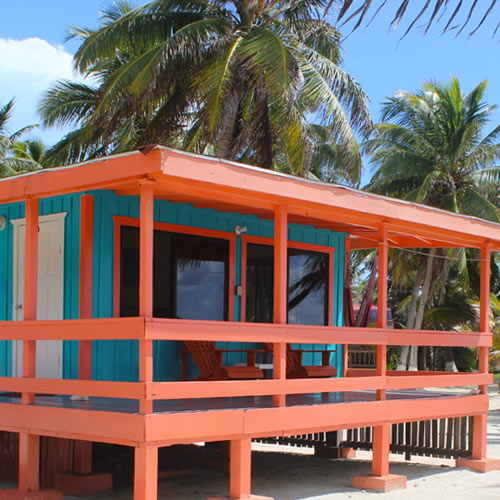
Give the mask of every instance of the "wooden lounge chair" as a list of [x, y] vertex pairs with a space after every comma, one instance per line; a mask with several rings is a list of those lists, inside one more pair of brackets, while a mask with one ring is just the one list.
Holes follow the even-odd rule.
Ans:
[[[327, 349], [319, 350], [315, 350], [293, 349], [291, 345], [287, 343], [287, 378], [324, 378], [337, 376], [337, 371], [334, 367], [330, 365], [330, 354], [336, 351]], [[322, 361], [321, 365], [303, 365], [303, 354], [307, 352], [321, 352], [322, 357]], [[272, 343], [266, 343], [266, 349], [272, 356], [274, 348]]]
[[[231, 350], [216, 348], [215, 342], [207, 341], [185, 341], [183, 348], [183, 379], [186, 380], [187, 376], [186, 354], [189, 353], [195, 362], [201, 374], [197, 380], [231, 380], [254, 379], [263, 378], [263, 372], [256, 364], [256, 354], [259, 350]], [[229, 352], [247, 352], [247, 366], [223, 366], [223, 354]]]

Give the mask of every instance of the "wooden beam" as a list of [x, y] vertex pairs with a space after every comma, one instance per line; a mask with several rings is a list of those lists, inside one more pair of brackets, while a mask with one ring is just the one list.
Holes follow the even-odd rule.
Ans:
[[[288, 285], [287, 275], [288, 261], [287, 251], [288, 233], [287, 210], [284, 205], [280, 205], [275, 209], [274, 232], [274, 315], [273, 322], [276, 324], [287, 324], [287, 317]], [[274, 363], [273, 378], [281, 380], [286, 378], [286, 342], [275, 342], [273, 355]], [[277, 394], [274, 398], [275, 405], [282, 406], [286, 404], [285, 395]]]
[[[378, 251], [378, 290], [377, 313], [377, 327], [383, 329], [387, 329], [387, 298], [388, 264], [388, 232], [386, 224], [382, 224], [379, 234]], [[377, 375], [385, 377], [387, 368], [387, 345], [377, 345]], [[386, 395], [385, 390], [377, 390], [377, 399], [385, 399]]]
[[[92, 318], [93, 258], [93, 237], [94, 215], [94, 201], [93, 196], [87, 195], [82, 195], [80, 201], [80, 302], [79, 306], [80, 312], [80, 318]], [[92, 341], [87, 341], [83, 340], [79, 342], [79, 379], [84, 380], [90, 380], [92, 377]]]
[[[154, 237], [154, 184], [151, 182], [140, 184], [140, 268], [139, 291], [139, 315], [146, 318], [152, 318], [153, 314], [153, 259]], [[153, 382], [153, 342], [150, 340], [139, 340], [139, 382]], [[149, 400], [141, 400], [140, 405], [140, 413], [153, 413], [153, 402]]]
[[[24, 282], [24, 310], [23, 321], [37, 320], [37, 302], [38, 280], [38, 245], [39, 223], [39, 200], [36, 198], [27, 198], [25, 204], [25, 259]], [[31, 339], [23, 341], [23, 377], [35, 378], [36, 373], [36, 341]], [[23, 393], [21, 401], [25, 404], [29, 404], [34, 402], [35, 397], [33, 393]]]
[[[489, 321], [490, 323], [490, 285], [491, 263], [491, 250], [489, 244], [481, 248], [481, 263], [480, 296], [480, 333], [489, 334], [490, 330]], [[479, 373], [488, 373], [489, 369], [489, 347], [479, 347]], [[484, 394], [488, 394], [488, 386], [483, 384], [480, 388], [480, 392]]]
[[134, 500], [156, 500], [158, 488], [158, 448], [154, 446], [149, 446], [142, 444], [135, 447], [134, 487]]

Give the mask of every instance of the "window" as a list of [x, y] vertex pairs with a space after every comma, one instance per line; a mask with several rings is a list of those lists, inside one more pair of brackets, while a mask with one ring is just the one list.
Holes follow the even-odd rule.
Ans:
[[[288, 324], [328, 325], [328, 297], [329, 257], [328, 253], [292, 248], [288, 248]], [[272, 246], [252, 243], [248, 243], [246, 269], [247, 278], [246, 285], [246, 322], [273, 322], [273, 294], [274, 279], [273, 275], [274, 255]]]
[[[154, 234], [153, 274], [153, 315], [157, 317], [214, 320], [227, 320], [228, 261], [229, 241], [221, 239], [156, 230]], [[137, 316], [139, 312], [139, 228], [130, 226], [121, 226], [120, 243], [120, 316]]]

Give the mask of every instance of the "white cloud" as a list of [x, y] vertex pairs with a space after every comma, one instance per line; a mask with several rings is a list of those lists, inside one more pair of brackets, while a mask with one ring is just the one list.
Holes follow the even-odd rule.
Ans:
[[[66, 52], [62, 46], [54, 46], [39, 38], [30, 38], [22, 40], [16, 40], [0, 38], [0, 103], [4, 104], [14, 97], [16, 101], [14, 112], [10, 127], [13, 131], [29, 124], [39, 123], [39, 119], [36, 112], [39, 101], [43, 92], [48, 89], [51, 84], [60, 79], [75, 79], [72, 67], [72, 54]], [[49, 131], [39, 130], [34, 134], [42, 137], [49, 144], [55, 142], [65, 131]]]

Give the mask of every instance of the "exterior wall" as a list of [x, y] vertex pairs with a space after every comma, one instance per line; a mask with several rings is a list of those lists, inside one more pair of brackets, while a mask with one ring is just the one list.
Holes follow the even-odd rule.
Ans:
[[[55, 213], [68, 212], [65, 219], [64, 270], [64, 300], [63, 313], [65, 319], [77, 318], [79, 313], [78, 295], [79, 291], [79, 229], [80, 207], [80, 194], [75, 194], [40, 200], [40, 215], [47, 215]], [[11, 320], [13, 311], [12, 295], [13, 267], [13, 225], [10, 221], [25, 217], [25, 207], [23, 202], [0, 206], [0, 215], [6, 216], [7, 222], [5, 229], [0, 232], [0, 320]], [[0, 376], [10, 376], [12, 368], [12, 353], [11, 342], [0, 341]], [[63, 343], [63, 360], [67, 358], [70, 346], [68, 341]], [[63, 376], [66, 375], [65, 365], [63, 361]]]
[[[93, 282], [93, 317], [113, 317], [113, 292], [114, 216], [139, 218], [139, 198], [130, 196], [116, 196], [112, 191], [95, 191], [88, 193], [94, 195], [94, 259]], [[255, 216], [230, 213], [222, 213], [209, 209], [199, 209], [187, 204], [177, 204], [162, 200], [155, 200], [155, 221], [221, 231], [233, 232], [236, 225], [246, 226], [248, 235], [273, 238], [273, 221], [260, 220]], [[60, 212], [68, 212], [65, 222], [64, 316], [65, 320], [78, 317], [79, 269], [79, 232], [80, 194], [41, 200], [41, 215]], [[138, 351], [136, 341], [95, 341], [92, 348], [93, 362], [93, 378], [104, 380], [138, 380]], [[289, 224], [289, 240], [306, 243], [335, 247], [334, 262], [333, 325], [342, 326], [345, 246], [345, 235], [308, 226]], [[24, 217], [24, 203], [0, 206], [0, 214], [7, 217], [7, 228], [0, 232], [0, 283], [7, 285], [0, 285], [0, 320], [12, 320], [12, 225], [9, 220]], [[164, 342], [155, 342], [155, 380], [179, 380], [181, 372], [180, 343]], [[63, 378], [78, 378], [78, 343], [65, 341], [63, 353]], [[11, 345], [7, 342], [0, 342], [0, 376], [11, 374]], [[235, 275], [236, 285], [241, 284], [241, 237], [236, 239], [236, 266]], [[342, 374], [342, 347], [332, 354], [332, 361]], [[305, 354], [306, 364], [320, 364], [320, 355]], [[234, 318], [238, 321], [240, 317], [241, 298], [237, 296], [235, 300]], [[243, 362], [242, 354], [231, 355], [229, 362]], [[238, 349], [245, 346], [231, 343], [231, 348]], [[196, 370], [191, 366], [189, 370], [193, 376]]]

